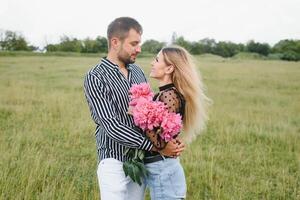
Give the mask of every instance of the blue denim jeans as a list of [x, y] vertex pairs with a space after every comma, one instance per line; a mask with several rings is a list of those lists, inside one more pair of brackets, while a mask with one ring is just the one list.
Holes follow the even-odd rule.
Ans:
[[146, 164], [146, 168], [147, 168], [149, 172], [149, 176], [145, 179], [145, 183], [150, 190], [151, 200], [175, 200], [184, 199], [186, 196], [186, 182], [184, 172], [178, 157], [177, 159], [172, 158], [168, 158], [163, 160], [151, 163]]

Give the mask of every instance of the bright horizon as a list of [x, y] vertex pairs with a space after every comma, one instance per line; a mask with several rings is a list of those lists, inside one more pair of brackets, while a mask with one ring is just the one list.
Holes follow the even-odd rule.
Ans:
[[235, 0], [219, 1], [221, 0], [188, 0], [184, 2], [176, 0], [157, 1], [157, 0], [141, 2], [137, 0], [121, 1], [112, 1], [100, 2], [96, 0], [89, 0], [82, 2], [76, 2], [68, 0], [63, 1], [55, 0], [50, 1], [26, 0], [28, 1], [14, 0], [1, 0], [0, 15], [0, 29], [21, 32], [29, 43], [36, 46], [43, 47], [48, 43], [58, 43], [63, 35], [80, 39], [84, 39], [88, 37], [95, 39], [98, 36], [106, 37], [106, 30], [109, 23], [114, 19], [121, 16], [129, 16], [138, 20], [143, 27], [144, 31], [142, 40], [154, 39], [163, 42], [170, 42], [173, 32], [189, 41], [198, 41], [204, 38], [211, 38], [217, 41], [231, 41], [237, 43], [245, 43], [250, 40], [254, 40], [258, 42], [265, 42], [273, 45], [283, 39], [300, 39], [300, 1], [294, 0], [278, 1], [280, 0], [254, 0], [246, 2]]

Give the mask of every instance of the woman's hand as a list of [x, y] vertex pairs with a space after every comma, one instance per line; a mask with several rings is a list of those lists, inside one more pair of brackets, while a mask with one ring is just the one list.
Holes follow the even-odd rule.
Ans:
[[182, 152], [183, 152], [185, 148], [185, 144], [179, 139], [173, 139], [167, 143], [164, 149], [163, 149], [159, 151], [158, 152], [163, 155], [166, 156], [172, 157], [176, 157], [180, 156]]

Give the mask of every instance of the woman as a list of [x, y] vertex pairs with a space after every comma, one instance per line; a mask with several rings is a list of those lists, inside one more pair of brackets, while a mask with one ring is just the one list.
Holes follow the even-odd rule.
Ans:
[[[170, 46], [162, 49], [151, 64], [152, 66], [150, 74], [150, 77], [158, 80], [159, 86], [159, 92], [155, 95], [154, 100], [161, 101], [166, 104], [170, 112], [179, 113], [182, 117], [183, 121], [184, 137], [185, 141], [189, 142], [199, 134], [201, 129], [203, 129], [207, 119], [206, 110], [206, 103], [208, 100], [204, 93], [201, 78], [198, 74], [191, 56], [184, 48], [177, 46]], [[146, 152], [144, 162], [149, 173], [149, 176], [144, 180], [150, 189], [150, 195], [152, 200], [167, 199], [184, 199], [186, 196], [186, 183], [183, 169], [178, 158], [174, 157], [167, 157], [163, 155], [163, 150], [166, 144], [155, 132], [148, 132], [145, 134], [150, 138], [157, 148], [159, 152]]]

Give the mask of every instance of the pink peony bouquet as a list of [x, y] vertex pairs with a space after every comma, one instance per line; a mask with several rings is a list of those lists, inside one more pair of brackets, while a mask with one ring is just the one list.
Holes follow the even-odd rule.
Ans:
[[[176, 135], [179, 133], [182, 126], [181, 119], [181, 115], [174, 113], [170, 113], [164, 103], [157, 101], [153, 101], [154, 95], [149, 84], [145, 83], [136, 84], [131, 87], [129, 91], [130, 95], [130, 99], [128, 113], [132, 115], [134, 120], [135, 125], [139, 127], [144, 131], [151, 130], [155, 130], [157, 134], [159, 134], [161, 138], [167, 142], [171, 140]], [[125, 155], [126, 153], [131, 158], [123, 163], [123, 169], [126, 176], [130, 176], [131, 179], [141, 185], [142, 183], [141, 176], [148, 176], [148, 172], [143, 163], [144, 151], [139, 149], [132, 149], [130, 148], [125, 151]]]
[[144, 131], [149, 130], [153, 130], [156, 128], [161, 129], [160, 133], [160, 137], [166, 141], [166, 142], [171, 141], [173, 137], [179, 133], [182, 126], [182, 122], [181, 115], [179, 114], [169, 112], [167, 108], [163, 102], [153, 101], [153, 93], [149, 84], [147, 83], [142, 83], [140, 84], [135, 84], [129, 89], [130, 95], [130, 102], [129, 102], [131, 113], [133, 117], [135, 125], [139, 127]]

